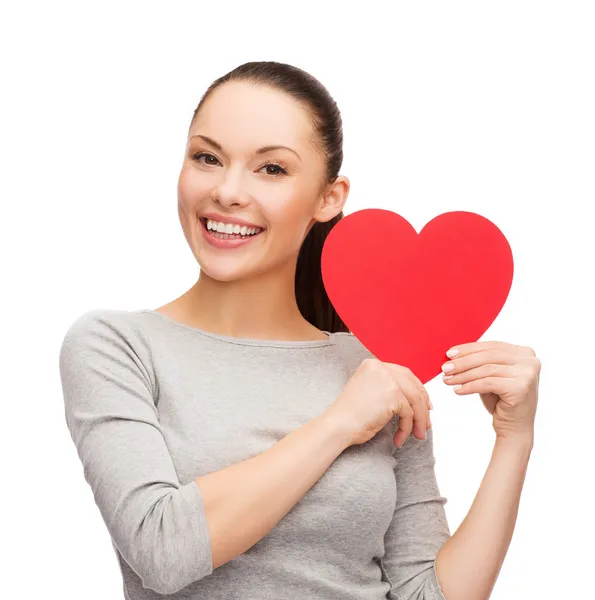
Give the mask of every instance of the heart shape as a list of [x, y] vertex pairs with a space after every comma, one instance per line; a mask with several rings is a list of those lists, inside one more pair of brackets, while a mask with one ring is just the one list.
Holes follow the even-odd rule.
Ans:
[[328, 296], [339, 316], [359, 341], [379, 360], [406, 366], [425, 384], [441, 372], [441, 366], [447, 359], [444, 353], [453, 345], [477, 341], [495, 320], [507, 299], [512, 283], [514, 266], [511, 248], [505, 236], [495, 224], [478, 214], [462, 211], [443, 213], [427, 223], [419, 234], [405, 218], [391, 211], [379, 209], [365, 209], [345, 216], [330, 231], [323, 247], [321, 259], [322, 279]]

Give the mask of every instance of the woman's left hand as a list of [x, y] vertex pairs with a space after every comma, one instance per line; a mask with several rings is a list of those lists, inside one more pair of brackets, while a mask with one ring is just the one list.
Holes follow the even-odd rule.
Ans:
[[[452, 359], [442, 365], [443, 379], [447, 385], [461, 386], [454, 392], [459, 395], [479, 393], [484, 406], [493, 417], [493, 425], [497, 437], [533, 439], [535, 417], [538, 399], [538, 389], [541, 364], [532, 348], [500, 342], [476, 342], [453, 346], [446, 354]], [[453, 364], [453, 369], [447, 372], [446, 368], [449, 364]], [[458, 353], [452, 354], [457, 349]]]

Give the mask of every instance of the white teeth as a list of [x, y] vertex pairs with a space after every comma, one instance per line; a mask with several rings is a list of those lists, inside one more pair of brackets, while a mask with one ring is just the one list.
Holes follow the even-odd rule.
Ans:
[[245, 226], [235, 225], [218, 222], [208, 219], [207, 222], [207, 229], [216, 231], [221, 233], [232, 234], [248, 235], [252, 235], [260, 231], [262, 228], [249, 228]]

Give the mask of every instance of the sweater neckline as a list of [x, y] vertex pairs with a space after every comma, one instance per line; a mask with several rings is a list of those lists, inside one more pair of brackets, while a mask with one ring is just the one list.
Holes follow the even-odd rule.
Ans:
[[195, 333], [195, 334], [213, 339], [226, 343], [248, 346], [299, 348], [303, 348], [326, 347], [334, 344], [336, 334], [322, 330], [327, 336], [327, 340], [266, 340], [251, 338], [244, 338], [213, 333], [181, 322], [174, 319], [152, 309], [144, 308], [135, 311], [139, 313], [148, 313], [160, 319], [171, 326]]

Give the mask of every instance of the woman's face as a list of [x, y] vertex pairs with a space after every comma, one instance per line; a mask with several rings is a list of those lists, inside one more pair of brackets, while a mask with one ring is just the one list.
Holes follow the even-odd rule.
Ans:
[[[209, 277], [221, 281], [229, 281], [259, 274], [295, 262], [304, 237], [315, 219], [326, 221], [342, 210], [320, 212], [321, 190], [325, 173], [325, 160], [313, 144], [313, 132], [308, 113], [290, 96], [266, 86], [257, 86], [242, 82], [228, 82], [215, 90], [198, 113], [190, 129], [186, 151], [178, 183], [178, 210], [184, 234], [200, 267]], [[248, 241], [234, 247], [219, 247], [210, 242], [203, 220], [204, 215], [215, 213], [223, 223], [237, 219], [263, 227], [264, 231]], [[275, 150], [258, 151], [268, 146], [286, 146]]]

